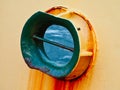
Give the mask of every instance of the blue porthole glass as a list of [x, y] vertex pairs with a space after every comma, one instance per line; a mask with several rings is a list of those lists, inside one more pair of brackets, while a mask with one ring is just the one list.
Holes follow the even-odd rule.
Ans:
[[61, 45], [62, 47], [56, 46], [58, 45], [53, 45], [49, 43], [45, 42], [43, 43], [45, 52], [47, 56], [51, 63], [52, 62], [53, 62], [60, 65], [67, 64], [71, 59], [73, 55], [73, 51], [63, 48], [66, 47], [67, 47], [71, 49], [74, 49], [74, 42], [71, 34], [66, 27], [60, 25], [52, 24], [54, 25], [50, 25], [46, 30], [45, 35], [44, 33], [44, 38], [45, 40], [49, 40], [50, 41]]

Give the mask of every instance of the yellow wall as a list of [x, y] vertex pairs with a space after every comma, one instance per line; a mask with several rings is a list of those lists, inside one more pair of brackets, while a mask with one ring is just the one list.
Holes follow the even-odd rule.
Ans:
[[89, 19], [95, 30], [97, 36], [98, 44], [98, 52], [96, 62], [92, 72], [92, 78], [86, 83], [90, 82], [81, 90], [120, 90], [120, 52], [119, 54], [120, 48], [120, 39], [119, 41], [120, 35], [120, 5], [120, 0], [0, 0], [0, 72], [0, 90], [27, 90], [28, 81], [29, 75], [29, 69], [25, 63], [21, 55], [20, 48], [20, 37], [22, 28], [27, 19], [34, 13], [39, 10], [44, 11], [54, 6], [56, 6], [60, 5], [75, 9], [83, 14]]

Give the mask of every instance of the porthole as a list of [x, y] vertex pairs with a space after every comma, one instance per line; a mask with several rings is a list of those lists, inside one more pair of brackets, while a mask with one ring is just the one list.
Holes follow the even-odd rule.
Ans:
[[89, 21], [82, 15], [78, 13], [71, 11], [67, 10], [67, 8], [61, 7], [55, 7], [54, 9], [52, 8], [45, 12], [40, 12], [42, 11], [37, 12], [31, 16], [24, 26], [23, 29], [21, 37], [21, 49], [23, 57], [26, 63], [30, 68], [37, 69], [47, 74], [56, 78], [69, 80], [72, 79], [76, 78], [82, 75], [88, 68], [94, 60], [95, 59], [96, 49], [96, 39], [95, 34], [91, 25]]

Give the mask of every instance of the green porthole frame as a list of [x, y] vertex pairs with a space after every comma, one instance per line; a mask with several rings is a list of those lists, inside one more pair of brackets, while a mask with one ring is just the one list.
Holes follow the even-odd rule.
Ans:
[[[21, 36], [21, 51], [24, 59], [26, 63], [30, 68], [37, 69], [45, 73], [57, 78], [64, 78], [70, 74], [74, 68], [76, 64], [78, 61], [80, 53], [80, 42], [77, 30], [76, 29], [72, 23], [69, 20], [57, 17], [54, 16], [43, 12], [38, 11], [40, 12], [37, 12], [29, 18], [29, 19], [24, 26], [23, 29]], [[73, 38], [74, 44], [74, 48], [73, 55], [71, 59], [67, 64], [60, 66], [55, 63], [51, 63], [48, 59], [43, 48], [43, 42], [41, 41], [39, 41], [33, 38], [34, 35], [39, 35], [40, 37], [44, 37], [45, 32], [47, 28], [48, 27], [53, 24], [60, 25], [66, 27], [69, 31], [71, 34]]]

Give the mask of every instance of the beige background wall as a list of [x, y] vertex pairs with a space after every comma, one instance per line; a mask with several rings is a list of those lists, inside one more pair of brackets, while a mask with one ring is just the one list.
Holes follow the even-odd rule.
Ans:
[[75, 9], [83, 14], [89, 19], [93, 26], [95, 30], [97, 36], [98, 44], [98, 51], [96, 63], [94, 69], [93, 76], [91, 80], [91, 84], [88, 86], [88, 90], [120, 90], [120, 52], [120, 39], [119, 41], [120, 35], [120, 0], [0, 0], [0, 90], [27, 90], [27, 86], [29, 74], [29, 69], [25, 63], [21, 55], [20, 48], [20, 37], [22, 28], [27, 19], [34, 13], [40, 10], [44, 11], [54, 6], [56, 6], [60, 5]]

